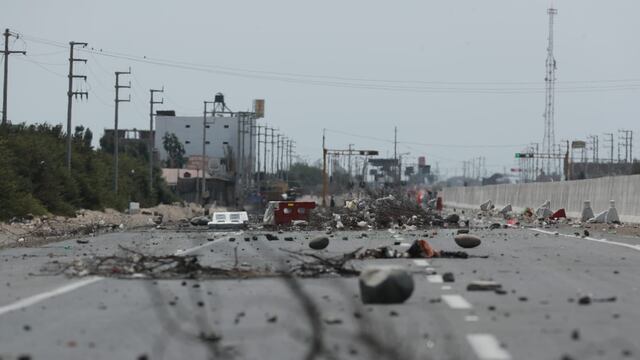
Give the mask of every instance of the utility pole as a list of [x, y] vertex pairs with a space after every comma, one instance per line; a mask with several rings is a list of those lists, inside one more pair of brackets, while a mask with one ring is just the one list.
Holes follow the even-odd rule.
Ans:
[[256, 142], [257, 140], [256, 147], [256, 175], [257, 173], [256, 180], [255, 180], [258, 185], [258, 190], [259, 192], [260, 176], [261, 165], [260, 160], [260, 142], [261, 144], [260, 136], [260, 132], [261, 126], [257, 125], [256, 128]]
[[399, 185], [400, 179], [400, 170], [398, 165], [397, 148], [397, 126], [395, 126], [394, 129], [394, 158], [396, 166], [396, 170], [397, 174], [395, 175], [397, 178], [397, 182]]
[[8, 85], [8, 65], [9, 55], [17, 53], [21, 54], [26, 55], [26, 51], [9, 51], [9, 37], [14, 36], [15, 38], [19, 38], [19, 35], [9, 32], [11, 31], [7, 28], [3, 34], [4, 38], [4, 50], [1, 52], [4, 56], [4, 71], [3, 94], [2, 122], [0, 123], [5, 126], [7, 123], [7, 107]]
[[270, 153], [271, 157], [270, 171], [272, 175], [273, 174], [275, 168], [274, 168], [275, 140], [275, 135], [274, 133], [276, 129], [274, 128], [269, 129], [271, 130], [270, 141], [271, 149]]
[[285, 169], [284, 162], [284, 153], [286, 149], [285, 147], [286, 137], [285, 138], [283, 134], [281, 141], [282, 143], [280, 146], [280, 171], [282, 174], [282, 180], [284, 180], [284, 173]]
[[[203, 132], [202, 143], [201, 165], [202, 175], [201, 184], [200, 188], [198, 192], [199, 201], [202, 203], [204, 199], [204, 195], [206, 186], [206, 181], [205, 170], [207, 166], [205, 165], [206, 151], [206, 138], [207, 120], [207, 116], [210, 112], [207, 110], [208, 106], [216, 103], [213, 101], [203, 101], [204, 108], [203, 111], [203, 127], [202, 134]], [[210, 113], [213, 115], [213, 112]]]
[[[618, 130], [619, 134], [619, 140], [622, 140], [624, 145], [625, 158], [624, 162], [632, 162], [632, 131], [630, 130], [626, 130], [620, 129], [622, 130]], [[619, 154], [620, 152], [620, 142], [618, 148]], [[620, 154], [619, 156], [619, 162], [620, 160]]]
[[131, 82], [127, 85], [120, 85], [119, 79], [121, 75], [127, 75], [131, 74], [131, 70], [129, 67], [129, 71], [123, 72], [115, 71], [115, 105], [114, 128], [114, 191], [117, 196], [118, 192], [118, 185], [119, 167], [118, 163], [119, 157], [119, 141], [118, 126], [119, 104], [121, 102], [131, 102], [131, 96], [129, 95], [128, 99], [119, 99], [119, 90], [122, 88], [131, 88]]
[[351, 150], [354, 145], [355, 144], [349, 144], [348, 147], [349, 151], [348, 160], [348, 167], [349, 181], [351, 181], [352, 172], [351, 157]]
[[599, 162], [598, 156], [599, 158], [599, 140], [597, 135], [589, 135], [588, 138], [590, 141], [592, 153], [592, 160], [595, 164]]
[[87, 43], [81, 42], [72, 42], [69, 43], [70, 47], [68, 81], [68, 90], [67, 95], [68, 99], [67, 110], [67, 144], [66, 163], [68, 172], [71, 173], [71, 162], [72, 140], [72, 98], [77, 98], [79, 95], [81, 99], [86, 96], [88, 99], [88, 92], [80, 91], [73, 91], [73, 78], [81, 78], [86, 81], [87, 76], [83, 75], [74, 75], [74, 62], [80, 62], [87, 63], [87, 59], [82, 59], [74, 58], [74, 50], [75, 46], [87, 47]]
[[279, 178], [280, 176], [280, 134], [276, 135], [276, 178]]
[[265, 125], [264, 140], [264, 152], [263, 156], [264, 160], [263, 163], [264, 171], [264, 175], [263, 173], [265, 183], [266, 185], [267, 177], [267, 160], [268, 142], [267, 137], [268, 139], [268, 131], [273, 128], [270, 128]]
[[614, 138], [613, 133], [605, 133], [603, 134], [609, 138], [607, 140], [605, 137], [605, 144], [609, 143], [610, 152], [609, 161], [609, 175], [613, 174], [612, 173], [614, 156]]
[[326, 208], [326, 196], [328, 187], [327, 170], [327, 162], [326, 157], [327, 153], [326, 144], [326, 129], [323, 129], [322, 143], [323, 157], [323, 187], [322, 206]]
[[161, 89], [150, 89], [150, 111], [149, 115], [150, 117], [149, 136], [148, 140], [149, 164], [149, 191], [152, 192], [153, 188], [153, 176], [154, 154], [155, 145], [154, 132], [154, 104], [163, 104], [163, 98], [159, 101], [155, 101], [154, 96], [155, 93], [164, 93], [164, 87]]

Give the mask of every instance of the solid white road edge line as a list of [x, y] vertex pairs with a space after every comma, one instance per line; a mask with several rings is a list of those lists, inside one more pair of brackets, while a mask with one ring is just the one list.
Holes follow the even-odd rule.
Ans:
[[455, 309], [470, 309], [473, 307], [472, 306], [465, 298], [460, 295], [456, 294], [444, 294], [446, 295], [441, 295], [441, 298], [450, 308]]
[[640, 246], [624, 243], [612, 241], [605, 239], [598, 239], [590, 237], [582, 237], [571, 234], [562, 234], [557, 232], [553, 232], [537, 228], [533, 228], [532, 231], [534, 231], [550, 235], [555, 235], [567, 237], [571, 238], [580, 239], [596, 242], [624, 247], [632, 249], [640, 252]]
[[416, 266], [422, 266], [426, 267], [429, 266], [429, 262], [427, 260], [421, 259], [412, 260]]
[[474, 333], [476, 334], [468, 334], [466, 338], [479, 359], [484, 360], [510, 360], [511, 356], [500, 344], [494, 336], [490, 334]]
[[[78, 289], [83, 287], [105, 279], [102, 277], [90, 277], [64, 285], [49, 291], [34, 295], [4, 306], [0, 306], [0, 316], [13, 311], [28, 307], [43, 301]], [[228, 237], [228, 236], [223, 237], [196, 247], [185, 250], [180, 252], [176, 252], [176, 255], [181, 255], [190, 253], [211, 245]]]

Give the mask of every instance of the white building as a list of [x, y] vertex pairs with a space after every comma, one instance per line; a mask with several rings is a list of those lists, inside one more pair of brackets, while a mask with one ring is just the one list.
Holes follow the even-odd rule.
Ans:
[[[251, 137], [250, 125], [255, 125], [255, 119], [244, 118], [236, 116], [207, 116], [205, 154], [209, 164], [208, 168], [210, 172], [222, 173], [221, 169], [225, 168], [230, 171], [234, 170], [237, 164], [246, 166], [248, 172], [255, 155], [250, 155], [251, 150], [256, 151], [255, 144], [251, 147], [251, 139], [255, 140], [255, 131]], [[202, 150], [203, 120], [202, 116], [158, 116], [156, 118], [155, 135], [155, 146], [158, 152], [158, 158], [163, 161], [167, 159], [168, 155], [163, 145], [163, 137], [167, 134], [173, 133], [184, 146], [186, 157], [197, 156], [201, 158]]]

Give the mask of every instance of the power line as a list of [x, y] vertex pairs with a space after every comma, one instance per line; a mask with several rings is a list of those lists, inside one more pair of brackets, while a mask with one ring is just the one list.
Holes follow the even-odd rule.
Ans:
[[[92, 48], [85, 51], [98, 55], [161, 66], [231, 76], [311, 85], [335, 87], [421, 93], [489, 94], [519, 94], [544, 93], [545, 89], [540, 82], [467, 82], [445, 81], [393, 80], [302, 74], [245, 69], [216, 65], [192, 63], [123, 53]], [[589, 84], [608, 83], [612, 85], [600, 86], [577, 86], [561, 88], [557, 87], [557, 92], [578, 93], [587, 93], [617, 91], [627, 91], [640, 89], [640, 79], [617, 79], [613, 80], [592, 80], [557, 82], [561, 84]], [[532, 87], [488, 88], [462, 87], [448, 87], [400, 86], [391, 84], [462, 85], [536, 85]], [[53, 46], [61, 46], [58, 42], [24, 35], [28, 40], [42, 43]]]
[[[523, 144], [501, 144], [497, 145], [487, 144], [473, 144], [469, 145], [459, 144], [446, 144], [430, 143], [426, 143], [407, 141], [398, 141], [398, 144], [404, 144], [417, 146], [434, 147], [466, 148], [515, 148], [523, 146]], [[327, 128], [326, 131], [329, 132], [341, 134], [358, 138], [366, 139], [384, 142], [392, 144], [395, 142], [390, 139], [379, 138], [370, 136], [356, 134], [338, 130], [330, 129]]]

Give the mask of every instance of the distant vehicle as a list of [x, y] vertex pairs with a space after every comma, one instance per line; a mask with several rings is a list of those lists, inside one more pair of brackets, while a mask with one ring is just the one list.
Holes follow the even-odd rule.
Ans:
[[243, 228], [247, 227], [249, 219], [246, 211], [242, 211], [240, 212], [214, 212], [212, 216], [212, 220], [208, 224], [209, 229], [220, 229], [239, 228]]

